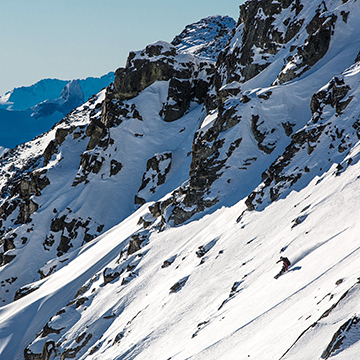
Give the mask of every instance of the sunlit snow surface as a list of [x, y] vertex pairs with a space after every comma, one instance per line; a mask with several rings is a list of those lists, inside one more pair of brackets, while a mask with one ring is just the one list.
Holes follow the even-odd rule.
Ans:
[[[171, 358], [218, 359], [241, 358], [279, 358], [295, 341], [301, 332], [316, 321], [351, 287], [357, 283], [360, 271], [358, 234], [359, 234], [360, 169], [358, 161], [339, 176], [335, 176], [335, 166], [324, 174], [320, 183], [315, 178], [303, 191], [291, 193], [288, 197], [269, 206], [262, 212], [246, 213], [238, 224], [235, 220], [245, 207], [242, 201], [231, 208], [223, 208], [214, 213], [188, 225], [168, 229], [161, 233], [153, 233], [142, 251], [127, 258], [126, 263], [135, 265], [131, 272], [135, 274], [127, 285], [121, 285], [121, 279], [103, 286], [102, 273], [105, 267], [114, 266], [120, 252], [127, 244], [127, 238], [138, 229], [136, 224], [142, 209], [81, 250], [73, 261], [53, 275], [37, 284], [40, 288], [27, 296], [1, 309], [1, 342], [11, 341], [3, 354], [4, 358], [21, 357], [22, 349], [31, 341], [34, 333], [38, 331], [39, 322], [43, 323], [72, 300], [76, 291], [89, 279], [96, 279], [82, 296], [89, 299], [75, 310], [75, 305], [65, 308], [72, 316], [63, 324], [54, 317], [50, 325], [57, 329], [67, 325], [67, 333], [54, 339], [68, 346], [84, 331], [94, 334], [99, 349], [90, 357], [85, 353], [82, 358], [107, 359], [144, 359]], [[294, 359], [318, 358], [344, 320], [359, 312], [359, 285], [355, 285], [352, 296], [322, 321], [328, 325], [317, 332], [315, 342], [310, 333], [304, 335], [302, 341], [308, 341], [310, 345], [304, 346], [301, 342], [293, 347], [285, 358]], [[276, 265], [281, 250], [293, 262], [289, 272], [277, 280], [272, 277], [279, 271], [280, 265]], [[170, 288], [182, 278], [188, 279], [179, 292], [171, 293]], [[201, 259], [197, 256], [196, 251], [212, 241], [213, 245]], [[294, 221], [299, 215], [306, 215], [306, 221], [293, 228]], [[43, 343], [40, 338], [31, 347], [34, 351], [42, 348]], [[169, 258], [174, 262], [167, 268], [160, 267]], [[123, 338], [113, 346], [114, 340], [121, 331]], [[233, 296], [229, 296], [234, 283], [238, 284]], [[347, 359], [345, 351], [335, 358]], [[353, 345], [360, 351], [359, 343]]]

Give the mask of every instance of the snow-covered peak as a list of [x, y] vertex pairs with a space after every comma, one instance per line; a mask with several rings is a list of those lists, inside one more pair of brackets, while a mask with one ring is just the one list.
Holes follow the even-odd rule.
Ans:
[[[51, 79], [43, 79], [30, 86], [26, 86], [15, 88], [0, 97], [0, 108], [8, 110], [25, 110], [35, 106], [40, 103], [46, 100], [54, 100], [59, 98], [64, 89], [71, 81], [67, 80]], [[80, 85], [86, 99], [93, 95], [103, 88], [109, 85], [114, 79], [114, 72], [109, 72], [109, 73], [98, 78], [93, 77], [89, 77], [85, 79], [77, 80]]]
[[4, 109], [11, 110], [25, 110], [36, 105], [37, 104], [48, 99], [54, 99], [58, 98], [62, 90], [68, 81], [64, 80], [54, 79], [43, 79], [34, 84], [30, 86], [26, 86], [15, 88], [4, 95], [1, 98], [0, 106]]
[[65, 86], [61, 93], [61, 98], [65, 99], [64, 100], [64, 101], [68, 101], [70, 98], [71, 97], [83, 98], [85, 96], [84, 95], [79, 82], [78, 80], [72, 80]]
[[114, 73], [111, 72], [99, 78], [92, 77], [80, 80], [67, 81], [55, 79], [45, 79], [38, 82], [31, 86], [16, 88], [0, 97], [0, 117], [2, 121], [0, 136], [0, 145], [10, 148], [30, 140], [42, 133], [50, 129], [56, 122], [60, 120], [73, 109], [80, 105], [91, 96], [97, 93], [103, 88], [109, 85], [114, 79]]
[[228, 16], [222, 16], [219, 15], [215, 16], [211, 16], [189, 25], [178, 35], [173, 39], [172, 43], [179, 52], [192, 54], [211, 60], [217, 60], [219, 53], [226, 45], [232, 36], [232, 32], [236, 26], [235, 20]]
[[84, 94], [81, 88], [80, 84], [78, 80], [73, 80], [66, 84], [61, 93], [61, 95], [58, 99], [52, 100], [49, 99], [42, 102], [31, 108], [32, 116], [35, 118], [44, 118], [50, 116], [55, 112], [60, 112], [63, 116], [70, 112], [73, 109], [83, 104], [84, 100]]
[[143, 60], [150, 59], [154, 60], [154, 58], [170, 56], [176, 56], [176, 48], [168, 42], [162, 41], [157, 41], [157, 42], [147, 45], [145, 49], [133, 52], [130, 52], [127, 63], [127, 67], [133, 66], [134, 61], [139, 60]]

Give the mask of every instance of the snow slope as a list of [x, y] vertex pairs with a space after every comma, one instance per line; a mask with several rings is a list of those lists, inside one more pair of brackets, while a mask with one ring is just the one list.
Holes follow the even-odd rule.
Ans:
[[[48, 132], [5, 153], [0, 159], [1, 217], [0, 357], [6, 359], [257, 359], [343, 359], [357, 360], [360, 352], [359, 319], [360, 266], [359, 262], [360, 138], [359, 62], [360, 34], [357, 24], [360, 13], [357, 1], [248, 1], [241, 7], [238, 25], [227, 45], [219, 51], [217, 61], [205, 57], [207, 43], [213, 52], [212, 40], [225, 33], [208, 18], [186, 28], [193, 34], [190, 43], [185, 30], [182, 43], [174, 45], [159, 41], [129, 55], [126, 67], [116, 70], [114, 83], [74, 110]], [[282, 265], [276, 263], [281, 255], [288, 257], [292, 264], [287, 273], [274, 280]], [[229, 24], [229, 19], [213, 17], [213, 21]], [[188, 43], [201, 47], [200, 55], [193, 51]]]
[[[138, 230], [137, 221], [142, 214], [141, 209], [119, 225], [84, 248], [71, 263], [48, 278], [36, 283], [37, 290], [22, 299], [3, 308], [1, 312], [3, 341], [20, 321], [24, 330], [15, 332], [11, 340], [15, 347], [8, 347], [3, 357], [12, 358], [17, 352], [20, 359], [23, 348], [37, 329], [37, 322], [47, 322], [50, 329], [66, 329], [59, 334], [51, 332], [45, 338], [41, 336], [28, 348], [35, 353], [41, 351], [45, 341], [53, 340], [59, 345], [58, 349], [75, 348], [82, 342], [77, 340], [84, 333], [93, 335], [77, 358], [110, 359], [205, 358], [221, 359], [236, 358], [279, 358], [291, 347], [284, 359], [318, 359], [344, 320], [358, 314], [359, 270], [358, 260], [360, 250], [357, 240], [358, 232], [359, 166], [358, 161], [337, 178], [335, 166], [322, 176], [322, 181], [318, 184], [316, 179], [300, 192], [293, 192], [285, 199], [271, 205], [262, 212], [247, 213], [238, 224], [235, 219], [245, 208], [243, 201], [231, 208], [221, 208], [217, 212], [189, 225], [168, 229], [161, 233], [152, 232], [147, 244], [141, 251], [130, 256], [119, 256], [128, 243], [128, 237]], [[288, 273], [276, 281], [272, 276], [279, 270], [275, 264], [283, 248], [293, 263]], [[348, 356], [348, 352], [357, 354], [360, 349], [356, 337], [337, 359], [357, 359]], [[108, 269], [119, 271], [121, 267], [125, 272], [114, 281], [104, 285], [104, 272]], [[306, 221], [294, 228], [294, 220], [301, 214], [306, 215]], [[185, 281], [183, 287], [173, 292], [170, 288], [179, 281]], [[74, 301], [74, 295], [83, 284], [88, 285]], [[202, 245], [208, 251], [201, 257], [196, 253]], [[301, 332], [308, 328], [308, 332], [292, 347]], [[332, 306], [340, 302], [328, 316], [324, 315]], [[165, 260], [173, 263], [167, 268], [161, 268]], [[314, 338], [312, 325], [319, 329]], [[346, 204], [346, 208], [339, 209], [339, 204]], [[54, 308], [59, 309], [55, 317]], [[348, 295], [340, 300], [349, 289]]]

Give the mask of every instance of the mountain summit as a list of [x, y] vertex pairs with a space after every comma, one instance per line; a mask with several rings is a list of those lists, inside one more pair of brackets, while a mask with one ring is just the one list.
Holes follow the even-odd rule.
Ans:
[[[360, 270], [359, 224], [360, 178], [360, 37], [358, 1], [254, 0], [241, 5], [238, 23], [227, 17], [213, 16], [190, 25], [170, 43], [159, 41], [129, 54], [125, 68], [117, 68], [113, 83], [70, 112], [49, 131], [4, 153], [0, 159], [1, 217], [0, 357], [6, 359], [204, 359], [357, 359], [360, 352], [359, 320]], [[286, 257], [292, 262], [287, 271], [277, 279], [279, 257]], [[82, 96], [75, 82], [67, 89]], [[67, 100], [65, 92], [57, 105], [62, 106]]]

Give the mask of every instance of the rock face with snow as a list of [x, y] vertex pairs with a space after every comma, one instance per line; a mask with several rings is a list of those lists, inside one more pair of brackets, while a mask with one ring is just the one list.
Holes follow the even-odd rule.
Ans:
[[[263, 184], [249, 195], [246, 202], [250, 210], [260, 207], [265, 199], [273, 201], [283, 194], [288, 193], [289, 189], [297, 187], [296, 183], [313, 176], [329, 169], [333, 163], [338, 163], [336, 175], [340, 175], [343, 170], [352, 163], [351, 150], [352, 146], [360, 140], [358, 109], [356, 104], [354, 108], [351, 103], [353, 99], [358, 97], [359, 88], [355, 85], [359, 80], [360, 63], [356, 63], [340, 75], [333, 78], [322, 88], [312, 96], [311, 103], [312, 117], [304, 128], [292, 135], [292, 140], [283, 153], [263, 174]], [[301, 163], [301, 167], [293, 166]], [[324, 152], [324, 143], [326, 147]]]
[[[356, 359], [360, 350], [359, 331], [359, 232], [360, 86], [360, 31], [357, 25], [360, 13], [357, 1], [255, 0], [241, 5], [239, 23], [222, 16], [209, 17], [189, 26], [170, 43], [159, 41], [129, 55], [126, 66], [116, 71], [114, 82], [69, 113], [48, 132], [3, 154], [0, 159], [1, 217], [0, 357], [11, 359], [235, 359], [241, 357], [256, 359]], [[47, 101], [37, 108], [39, 113], [51, 107], [65, 108], [70, 99], [82, 100], [83, 92], [77, 82], [71, 82], [60, 99]], [[292, 265], [287, 273], [275, 280], [279, 255], [288, 256]]]
[[182, 32], [173, 39], [172, 43], [177, 49], [179, 51], [183, 53], [189, 53], [197, 56], [216, 61], [219, 54], [226, 45], [232, 36], [232, 31], [235, 30], [236, 24], [235, 20], [227, 16], [210, 16], [199, 21], [193, 24], [188, 25]]
[[176, 48], [165, 42], [157, 42], [157, 43], [147, 46], [145, 50], [137, 52], [131, 52], [128, 58], [126, 68], [120, 68], [115, 72], [116, 77], [112, 89], [108, 88], [107, 99], [114, 99], [109, 105], [113, 113], [106, 108], [104, 112], [105, 123], [111, 125], [120, 110], [116, 110], [115, 101], [120, 103], [125, 100], [131, 99], [139, 95], [139, 93], [152, 84], [157, 81], [168, 82], [168, 92], [166, 101], [161, 109], [160, 114], [166, 122], [171, 122], [181, 118], [190, 107], [192, 102], [203, 103], [209, 87], [214, 71], [214, 67], [212, 61], [199, 60], [192, 55], [182, 54], [178, 56]]
[[[301, 121], [293, 117], [290, 107], [284, 107], [277, 116], [268, 121], [267, 108], [271, 108], [272, 104], [284, 104], [284, 93], [274, 85], [287, 83], [310, 70], [327, 54], [331, 38], [341, 38], [345, 28], [350, 28], [348, 10], [330, 11], [325, 3], [314, 4], [305, 10], [303, 3], [286, 1], [280, 2], [252, 1], [240, 6], [240, 23], [233, 38], [219, 56], [213, 87], [209, 92], [209, 97], [206, 103], [211, 105], [207, 107], [208, 111], [216, 111], [216, 118], [211, 126], [207, 126], [197, 132], [192, 149], [193, 153], [189, 183], [186, 189], [186, 197], [182, 196], [173, 213], [174, 223], [178, 224], [218, 202], [218, 196], [212, 185], [216, 179], [230, 181], [235, 171], [230, 164], [233, 154], [238, 159], [238, 154], [243, 153], [244, 169], [255, 168], [246, 172], [247, 179], [251, 171], [257, 177], [259, 168], [255, 161], [267, 154], [268, 161], [280, 155], [294, 129]], [[260, 72], [268, 74], [268, 79], [256, 93], [249, 94], [249, 90], [245, 91]], [[248, 133], [250, 123], [251, 135], [257, 146], [254, 152], [250, 150], [251, 145], [244, 139]], [[357, 49], [353, 47], [352, 54], [348, 56], [348, 66], [354, 63]], [[228, 131], [234, 127], [233, 133], [246, 134], [229, 140]], [[303, 104], [308, 109], [309, 93]], [[334, 95], [338, 98], [346, 95], [340, 91]], [[296, 83], [287, 85], [289, 89], [298, 87]], [[315, 107], [316, 97], [313, 97], [312, 106]], [[335, 34], [335, 24], [339, 32]], [[251, 191], [251, 186], [244, 191]], [[347, 106], [345, 101], [342, 106]]]

